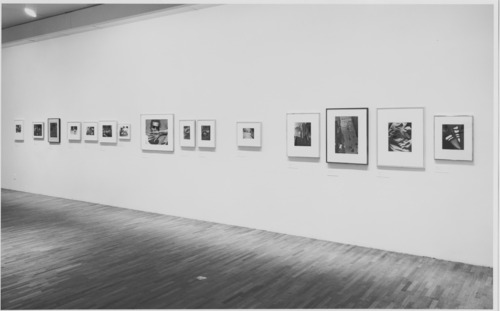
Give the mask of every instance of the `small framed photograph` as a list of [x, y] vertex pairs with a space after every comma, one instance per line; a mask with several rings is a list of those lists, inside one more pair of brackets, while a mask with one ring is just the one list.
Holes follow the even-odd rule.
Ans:
[[434, 159], [447, 160], [473, 161], [473, 116], [434, 116]]
[[48, 142], [53, 143], [60, 143], [60, 118], [49, 118], [47, 124], [48, 122]]
[[197, 120], [197, 133], [198, 147], [205, 148], [215, 148], [216, 140], [216, 120]]
[[326, 110], [326, 162], [331, 163], [361, 164], [368, 165], [368, 108], [332, 108]]
[[418, 168], [424, 168], [424, 108], [379, 108], [377, 111], [377, 166], [383, 166]]
[[141, 145], [143, 150], [162, 151], [174, 151], [174, 143], [173, 139], [174, 131], [174, 114], [143, 114], [140, 121], [141, 127]]
[[287, 157], [305, 157], [320, 158], [320, 113], [287, 113]]
[[127, 124], [119, 124], [118, 127], [118, 131], [119, 139], [124, 140], [130, 140], [131, 138], [131, 124]]
[[98, 141], [98, 123], [96, 122], [84, 122], [82, 131], [83, 133], [83, 139], [86, 141]]
[[73, 140], [77, 141], [81, 140], [81, 123], [79, 122], [68, 122], [67, 125], [67, 130], [68, 140]]
[[180, 120], [179, 122], [180, 142], [180, 146], [183, 147], [195, 147], [196, 145], [196, 137], [195, 132], [196, 132], [195, 128], [196, 122], [195, 120]]
[[237, 122], [237, 145], [240, 147], [261, 147], [262, 131], [262, 122]]
[[36, 139], [44, 139], [44, 122], [33, 122], [33, 138]]
[[24, 139], [24, 120], [15, 120], [14, 123], [14, 137], [16, 141], [23, 141]]
[[117, 122], [115, 121], [99, 121], [99, 132], [100, 136], [99, 141], [102, 143], [117, 143], [117, 135], [118, 137], [117, 128]]

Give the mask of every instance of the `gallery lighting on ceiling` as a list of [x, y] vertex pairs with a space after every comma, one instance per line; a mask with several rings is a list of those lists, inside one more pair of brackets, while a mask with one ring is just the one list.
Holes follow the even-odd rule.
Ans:
[[32, 9], [28, 7], [26, 7], [25, 6], [24, 11], [28, 16], [35, 18], [37, 17], [37, 15], [35, 11], [35, 10]]

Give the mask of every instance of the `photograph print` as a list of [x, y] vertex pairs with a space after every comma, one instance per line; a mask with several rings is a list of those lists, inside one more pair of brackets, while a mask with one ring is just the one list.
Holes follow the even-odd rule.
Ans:
[[83, 124], [82, 131], [83, 135], [83, 139], [86, 141], [98, 141], [98, 123], [96, 122], [86, 122], [84, 123]]
[[473, 161], [473, 116], [469, 116], [434, 116], [434, 156], [436, 160], [448, 160]]
[[127, 124], [119, 124], [118, 127], [118, 131], [119, 139], [123, 140], [127, 140], [131, 139], [131, 124]]
[[320, 157], [320, 148], [319, 144], [320, 134], [320, 113], [287, 113], [287, 157], [311, 157], [316, 158]]
[[196, 121], [194, 120], [180, 120], [179, 122], [180, 142], [180, 146], [183, 147], [190, 147], [192, 148], [196, 146], [195, 133], [195, 127]]
[[197, 137], [198, 141], [197, 144], [199, 148], [215, 148], [216, 136], [216, 120], [199, 120], [195, 123], [197, 123]]
[[262, 123], [260, 122], [237, 122], [237, 147], [261, 147]]
[[14, 137], [16, 141], [23, 141], [24, 139], [24, 121], [22, 120], [15, 120], [14, 123]]
[[424, 108], [379, 108], [377, 111], [377, 166], [383, 166], [418, 168], [424, 168]]
[[68, 140], [74, 140], [78, 141], [81, 140], [81, 123], [79, 122], [68, 122], [67, 124], [68, 136]]
[[44, 139], [44, 122], [33, 122], [33, 138], [36, 139]]
[[99, 127], [98, 131], [100, 135], [99, 139], [100, 143], [117, 143], [117, 139], [118, 135], [117, 130], [117, 122], [115, 121], [99, 121]]
[[412, 152], [412, 122], [405, 122], [401, 123], [395, 122], [389, 122], [388, 127], [388, 152]]
[[143, 150], [160, 151], [174, 151], [174, 144], [173, 140], [174, 130], [174, 114], [143, 114], [140, 121], [141, 127], [141, 146]]
[[48, 125], [48, 142], [53, 143], [60, 143], [60, 118], [49, 118], [47, 123]]
[[368, 164], [368, 108], [330, 108], [326, 110], [326, 129], [327, 133], [326, 160], [329, 163], [360, 164]]

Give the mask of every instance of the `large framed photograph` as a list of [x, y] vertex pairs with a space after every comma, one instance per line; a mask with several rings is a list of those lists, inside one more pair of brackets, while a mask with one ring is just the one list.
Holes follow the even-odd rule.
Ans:
[[44, 139], [44, 122], [33, 122], [33, 138], [36, 139]]
[[307, 157], [320, 158], [320, 113], [287, 113], [287, 157]]
[[141, 145], [143, 150], [164, 151], [174, 151], [174, 143], [173, 139], [174, 135], [174, 114], [143, 114], [140, 121], [141, 127]]
[[377, 109], [377, 166], [383, 166], [418, 168], [424, 168], [424, 108], [381, 108]]
[[197, 121], [193, 120], [180, 120], [179, 122], [180, 142], [180, 146], [183, 147], [191, 147], [191, 148], [196, 146], [196, 136], [195, 134], [196, 130], [195, 126]]
[[60, 118], [49, 118], [47, 124], [48, 122], [48, 142], [53, 143], [60, 143]]
[[73, 140], [77, 141], [81, 140], [81, 123], [79, 122], [68, 122], [67, 125], [67, 130], [68, 140]]
[[197, 133], [198, 147], [205, 148], [215, 148], [216, 138], [216, 120], [197, 120]]
[[82, 129], [83, 135], [83, 139], [86, 141], [98, 141], [98, 123], [96, 122], [87, 122], [83, 123], [83, 131]]
[[328, 108], [326, 112], [326, 162], [331, 163], [368, 164], [368, 108]]
[[127, 123], [128, 124], [119, 124], [118, 127], [118, 131], [119, 139], [124, 140], [130, 140], [131, 138], [131, 124]]
[[473, 116], [434, 116], [434, 158], [444, 160], [473, 161]]
[[262, 133], [262, 122], [237, 122], [237, 145], [240, 147], [261, 147]]
[[14, 123], [14, 137], [16, 141], [23, 141], [24, 139], [24, 120], [15, 120]]
[[117, 122], [115, 121], [99, 121], [99, 131], [100, 137], [99, 139], [100, 143], [117, 143], [117, 139], [118, 135], [117, 130]]

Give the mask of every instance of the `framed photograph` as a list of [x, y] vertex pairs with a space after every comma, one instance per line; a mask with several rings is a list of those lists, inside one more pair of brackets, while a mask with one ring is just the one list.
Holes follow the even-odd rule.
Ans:
[[473, 161], [473, 116], [434, 116], [434, 158], [444, 160]]
[[331, 163], [368, 164], [368, 108], [331, 108], [326, 110], [326, 162]]
[[83, 139], [86, 141], [98, 141], [98, 123], [96, 122], [87, 122], [83, 123], [83, 130], [82, 128], [83, 135]]
[[379, 108], [377, 111], [377, 166], [383, 166], [418, 168], [424, 168], [424, 108]]
[[33, 138], [36, 139], [44, 139], [44, 122], [33, 122]]
[[68, 122], [67, 125], [67, 130], [68, 140], [74, 140], [78, 141], [81, 140], [81, 123], [79, 122]]
[[174, 143], [173, 139], [174, 131], [174, 114], [148, 114], [146, 115], [141, 115], [141, 145], [143, 150], [164, 151], [174, 151]]
[[119, 139], [126, 140], [130, 140], [131, 138], [131, 124], [119, 124], [118, 127], [118, 131]]
[[196, 128], [195, 130], [196, 121], [194, 120], [180, 120], [179, 122], [180, 142], [180, 146], [183, 147], [195, 147], [196, 145], [196, 134], [195, 136]]
[[24, 139], [24, 120], [15, 120], [14, 123], [14, 137], [16, 141], [23, 141]]
[[261, 147], [262, 131], [262, 122], [237, 122], [237, 145], [240, 147]]
[[117, 122], [115, 121], [99, 121], [99, 132], [100, 136], [99, 141], [102, 143], [117, 143], [117, 139], [118, 135], [117, 130]]
[[207, 148], [215, 148], [216, 138], [216, 120], [197, 120], [197, 133], [198, 147]]
[[53, 143], [60, 143], [60, 118], [49, 118], [47, 124], [48, 122], [48, 142]]
[[287, 157], [307, 157], [320, 158], [320, 113], [287, 113]]

